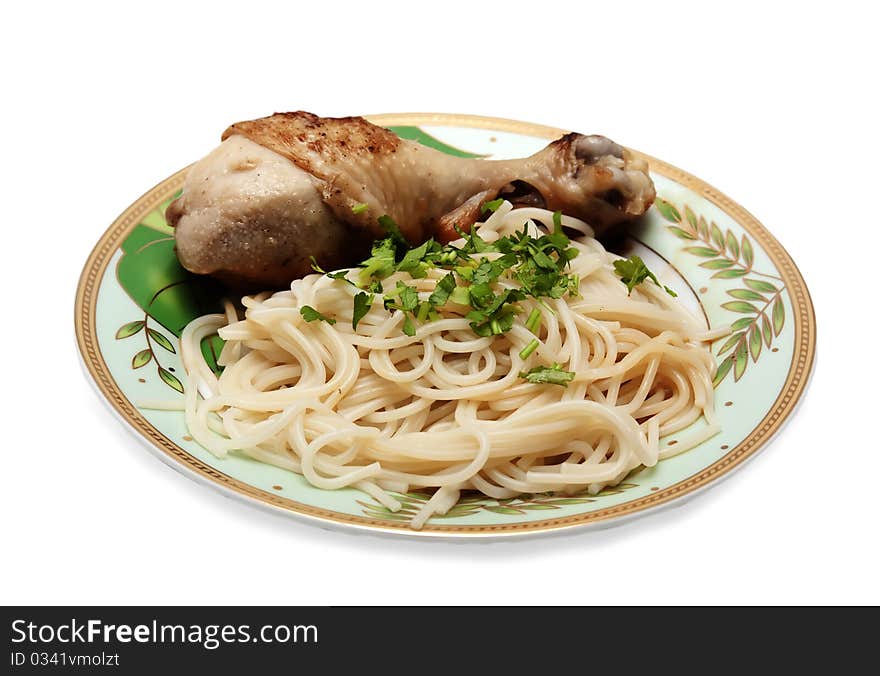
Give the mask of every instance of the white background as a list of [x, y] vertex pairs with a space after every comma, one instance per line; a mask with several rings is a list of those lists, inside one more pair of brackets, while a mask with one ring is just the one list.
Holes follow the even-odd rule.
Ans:
[[[457, 603], [880, 603], [877, 548], [880, 454], [876, 428], [877, 368], [878, 171], [877, 38], [865, 3], [754, 3], [634, 3], [483, 2], [267, 4], [251, 0], [226, 7], [219, 3], [12, 3], [2, 24], [2, 270], [5, 301], [2, 323], [3, 414], [0, 603], [199, 603], [316, 604]], [[73, 300], [78, 275], [93, 244], [119, 213], [149, 187], [212, 149], [228, 123], [297, 108], [327, 115], [412, 111], [463, 112], [520, 119], [609, 136], [703, 177], [752, 211], [780, 239], [799, 265], [812, 293], [818, 318], [819, 364], [804, 403], [779, 437], [735, 475], [684, 505], [607, 530], [488, 545], [423, 542], [330, 532], [233, 501], [190, 481], [155, 459], [106, 409], [81, 372], [73, 337]]]

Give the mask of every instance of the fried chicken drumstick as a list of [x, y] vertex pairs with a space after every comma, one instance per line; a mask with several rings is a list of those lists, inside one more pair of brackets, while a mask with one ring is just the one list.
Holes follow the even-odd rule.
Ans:
[[280, 287], [311, 272], [310, 259], [313, 255], [326, 270], [349, 266], [364, 258], [373, 239], [384, 236], [376, 218], [388, 214], [412, 245], [431, 237], [445, 243], [457, 237], [455, 226], [467, 230], [478, 219], [482, 204], [501, 196], [517, 205], [539, 206], [584, 219], [598, 232], [645, 213], [656, 196], [646, 163], [606, 137], [568, 133], [530, 157], [506, 161], [456, 158], [405, 139], [360, 117], [324, 118], [300, 111], [234, 124], [223, 133], [221, 145], [189, 169], [181, 196], [169, 205], [166, 218], [174, 228], [178, 258], [188, 270], [256, 288]]

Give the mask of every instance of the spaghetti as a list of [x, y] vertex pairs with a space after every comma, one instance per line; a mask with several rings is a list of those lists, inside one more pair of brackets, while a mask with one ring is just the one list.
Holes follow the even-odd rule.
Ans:
[[[597, 491], [619, 482], [634, 469], [691, 448], [719, 431], [714, 416], [712, 376], [716, 365], [706, 342], [716, 337], [657, 284], [639, 284], [630, 293], [612, 267], [618, 257], [605, 251], [584, 222], [564, 216], [561, 224], [584, 235], [570, 241], [577, 253], [568, 265], [578, 281], [576, 293], [557, 298], [527, 298], [519, 303], [523, 316], [542, 316], [541, 325], [528, 328], [521, 320], [499, 335], [477, 336], [462, 306], [451, 300], [437, 309], [437, 316], [405, 332], [406, 313], [374, 303], [357, 322], [352, 299], [362, 291], [346, 281], [315, 273], [293, 282], [289, 291], [243, 297], [244, 318], [240, 320], [230, 305], [225, 315], [206, 315], [188, 324], [181, 338], [182, 361], [188, 374], [185, 386], [185, 418], [191, 435], [218, 458], [234, 451], [302, 475], [311, 485], [326, 489], [357, 487], [394, 512], [402, 506], [392, 494], [419, 488], [435, 489], [432, 497], [412, 519], [414, 529], [454, 506], [463, 490], [474, 490], [500, 500], [525, 493]], [[552, 228], [553, 213], [537, 208], [516, 208], [505, 202], [479, 228], [478, 233], [488, 244], [525, 228], [535, 237]], [[433, 267], [421, 278], [399, 270], [384, 280], [386, 287], [401, 281], [416, 288], [420, 299], [430, 298], [447, 271]], [[224, 371], [217, 377], [202, 357], [201, 340], [217, 331], [226, 342], [219, 361]], [[533, 367], [550, 364], [569, 375], [567, 383], [531, 382], [524, 377]], [[687, 428], [701, 417], [707, 422], [696, 435], [661, 450], [660, 438]], [[517, 289], [517, 280], [504, 276], [495, 281], [497, 289]], [[307, 321], [301, 311], [307, 305], [328, 321]], [[500, 255], [486, 252], [486, 261]], [[357, 268], [346, 275], [356, 280]]]

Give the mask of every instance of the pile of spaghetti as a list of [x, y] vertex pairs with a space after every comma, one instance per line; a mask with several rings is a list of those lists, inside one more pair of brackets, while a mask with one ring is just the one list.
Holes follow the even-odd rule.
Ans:
[[[244, 297], [244, 319], [229, 305], [226, 315], [208, 315], [191, 322], [182, 335], [181, 352], [188, 376], [185, 388], [186, 422], [192, 437], [218, 457], [234, 452], [302, 474], [316, 488], [357, 487], [394, 512], [401, 506], [392, 493], [431, 489], [433, 495], [411, 521], [419, 529], [431, 515], [447, 513], [465, 489], [502, 499], [526, 493], [596, 491], [619, 482], [638, 465], [652, 466], [665, 455], [686, 450], [715, 433], [712, 380], [715, 364], [706, 342], [713, 337], [636, 258], [622, 259], [605, 251], [584, 222], [541, 209], [516, 208], [500, 200], [487, 205], [489, 216], [470, 233], [445, 246], [432, 241], [410, 249], [390, 220], [384, 224], [389, 233], [361, 266], [328, 274], [321, 270], [293, 282], [289, 291]], [[201, 340], [216, 332], [226, 341], [218, 362], [224, 367], [218, 378], [202, 357]], [[707, 423], [696, 436], [660, 450], [660, 438], [688, 427], [702, 416]]]

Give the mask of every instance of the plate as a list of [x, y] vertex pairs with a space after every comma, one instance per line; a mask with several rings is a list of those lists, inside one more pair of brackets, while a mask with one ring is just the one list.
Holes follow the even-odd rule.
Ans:
[[[87, 260], [77, 290], [75, 314], [77, 341], [89, 376], [116, 413], [166, 462], [196, 479], [232, 495], [321, 524], [424, 537], [489, 538], [610, 524], [667, 505], [718, 481], [764, 447], [792, 413], [809, 380], [815, 353], [815, 316], [806, 285], [795, 264], [776, 239], [746, 210], [706, 183], [660, 160], [646, 156], [659, 197], [644, 221], [630, 231], [626, 247], [641, 253], [663, 282], [671, 286], [713, 327], [733, 326], [733, 334], [715, 342], [711, 348], [717, 356], [716, 397], [722, 432], [694, 449], [628, 476], [623, 482], [596, 495], [529, 495], [511, 500], [467, 499], [444, 517], [434, 516], [420, 532], [409, 529], [406, 516], [391, 513], [354, 488], [330, 491], [313, 488], [301, 476], [242, 457], [215, 458], [189, 437], [181, 412], [142, 408], [144, 402], [181, 398], [186, 375], [179, 361], [178, 337], [185, 324], [195, 316], [215, 310], [220, 294], [209, 282], [184, 272], [174, 256], [172, 231], [165, 222], [164, 209], [182, 187], [185, 169], [170, 177], [139, 198], [105, 232]], [[404, 136], [449, 153], [472, 157], [509, 158], [530, 155], [565, 131], [523, 122], [465, 115], [423, 114], [388, 114], [368, 118]], [[399, 498], [411, 510], [428, 497], [415, 492]], [[678, 434], [663, 439], [663, 444], [676, 444]]]

